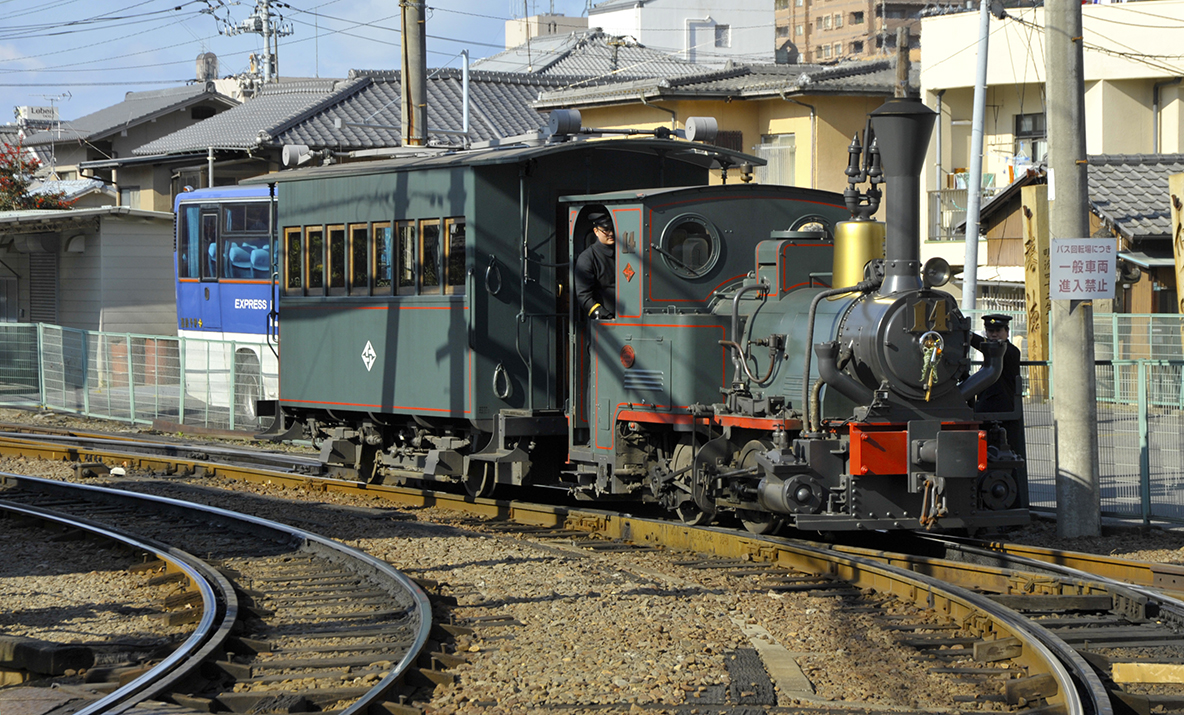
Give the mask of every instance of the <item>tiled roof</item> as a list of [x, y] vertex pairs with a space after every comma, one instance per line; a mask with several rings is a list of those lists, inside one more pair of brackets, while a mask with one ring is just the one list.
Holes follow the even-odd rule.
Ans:
[[[107, 192], [107, 185], [97, 179], [85, 179], [62, 180], [44, 181], [29, 190], [29, 193], [34, 195], [63, 193], [66, 200], [72, 200], [93, 191], [102, 191]], [[115, 195], [113, 190], [108, 192]]]
[[213, 82], [208, 82], [143, 92], [128, 92], [123, 101], [72, 121], [62, 122], [60, 134], [56, 131], [45, 131], [34, 133], [26, 139], [26, 145], [43, 145], [64, 138], [97, 141], [115, 133], [179, 109], [212, 99], [228, 108], [237, 105], [236, 101], [215, 91]]
[[1169, 238], [1171, 234], [1168, 179], [1171, 174], [1184, 172], [1184, 154], [1097, 155], [1088, 157], [1088, 181], [1091, 206], [1102, 219], [1125, 237], [1135, 240], [1150, 238]]
[[363, 80], [339, 80], [326, 79], [271, 83], [263, 86], [257, 96], [232, 109], [139, 147], [132, 152], [136, 155], [152, 155], [204, 151], [208, 148], [246, 150], [268, 142], [271, 138], [323, 108], [335, 94], [356, 88]]
[[[544, 109], [636, 101], [640, 95], [648, 99], [720, 99], [725, 98], [756, 99], [782, 95], [853, 94], [892, 95], [895, 84], [895, 64], [893, 59], [846, 62], [833, 66], [795, 64], [729, 64], [721, 69], [701, 69], [693, 73], [661, 79], [648, 79], [590, 87], [576, 87], [543, 94], [535, 106]], [[910, 86], [918, 86], [919, 68], [915, 63], [910, 70]]]
[[589, 82], [602, 82], [681, 75], [700, 69], [700, 65], [684, 60], [671, 53], [650, 49], [630, 38], [610, 36], [597, 28], [563, 35], [553, 35], [534, 38], [529, 42], [475, 62], [473, 68], [488, 71], [526, 73], [585, 80]]
[[[269, 89], [236, 108], [137, 149], [134, 154], [145, 155], [204, 151], [208, 147], [240, 150], [298, 144], [343, 151], [400, 146], [400, 72], [352, 71], [349, 79], [316, 87]], [[470, 141], [477, 142], [535, 131], [546, 124], [546, 118], [530, 106], [540, 91], [560, 87], [563, 80], [527, 75], [471, 71], [470, 76]], [[427, 121], [430, 144], [448, 146], [461, 144], [461, 137], [430, 130], [462, 130], [462, 86], [460, 70], [448, 68], [431, 71], [427, 85], [428, 101]]]

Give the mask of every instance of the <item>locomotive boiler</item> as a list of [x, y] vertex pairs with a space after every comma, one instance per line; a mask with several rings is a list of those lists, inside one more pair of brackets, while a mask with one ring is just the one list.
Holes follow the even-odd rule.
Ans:
[[[550, 136], [478, 150], [283, 172], [256, 180], [285, 182], [277, 211], [282, 238], [280, 399], [262, 406], [273, 414], [272, 438], [313, 438], [330, 468], [382, 483], [457, 483], [476, 496], [490, 496], [499, 485], [565, 488], [580, 499], [657, 503], [690, 524], [735, 519], [756, 533], [772, 533], [785, 524], [816, 531], [931, 528], [976, 530], [1027, 521], [1025, 468], [996, 426], [979, 421], [967, 402], [998, 378], [1003, 345], [987, 342], [984, 367], [971, 375], [970, 322], [941, 288], [949, 266], [919, 264], [919, 174], [934, 115], [918, 101], [893, 99], [871, 115], [879, 155], [870, 141], [853, 151], [852, 182], [872, 176], [867, 196], [752, 183], [749, 168], [760, 159], [659, 131], [646, 138], [587, 140], [575, 113], [553, 113]], [[610, 320], [585, 320], [570, 298], [575, 257], [585, 248], [592, 214], [609, 214], [616, 230], [616, 313]], [[873, 221], [881, 162], [888, 189], [886, 226]], [[691, 138], [710, 125], [687, 120]], [[725, 184], [709, 184], [712, 168], [722, 170]]]

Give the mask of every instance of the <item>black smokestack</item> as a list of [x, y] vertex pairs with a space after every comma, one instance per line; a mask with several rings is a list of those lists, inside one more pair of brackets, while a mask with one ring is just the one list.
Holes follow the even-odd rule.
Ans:
[[921, 288], [920, 267], [920, 174], [924, 163], [936, 113], [915, 98], [893, 98], [870, 114], [888, 188], [885, 252], [886, 264], [885, 279], [880, 292], [884, 295]]

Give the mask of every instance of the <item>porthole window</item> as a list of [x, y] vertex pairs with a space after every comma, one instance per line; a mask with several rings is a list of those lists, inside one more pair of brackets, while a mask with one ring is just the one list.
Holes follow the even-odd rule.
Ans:
[[830, 222], [820, 216], [809, 215], [801, 218], [794, 222], [790, 229], [791, 231], [804, 232], [820, 233], [828, 240], [833, 240], [833, 235]]
[[720, 239], [718, 233], [712, 224], [700, 215], [686, 214], [676, 218], [669, 223], [663, 234], [659, 245], [655, 246], [666, 264], [675, 274], [688, 278], [698, 278], [708, 273], [714, 266], [719, 257], [720, 249]]

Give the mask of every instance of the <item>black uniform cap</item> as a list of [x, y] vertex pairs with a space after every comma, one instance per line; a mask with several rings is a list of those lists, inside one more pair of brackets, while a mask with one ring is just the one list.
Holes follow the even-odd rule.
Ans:
[[613, 224], [611, 219], [607, 213], [599, 212], [593, 212], [588, 214], [588, 219], [592, 226], [597, 226], [605, 228], [613, 228]]
[[983, 316], [984, 327], [987, 329], [1008, 328], [1012, 317], [1004, 314], [990, 314]]

